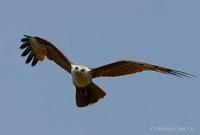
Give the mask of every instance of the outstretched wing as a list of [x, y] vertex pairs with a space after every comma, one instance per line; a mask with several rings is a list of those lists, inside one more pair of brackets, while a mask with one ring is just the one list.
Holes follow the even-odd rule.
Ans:
[[196, 77], [192, 75], [184, 72], [171, 69], [154, 65], [140, 62], [127, 60], [123, 60], [121, 61], [120, 61], [105, 65], [100, 67], [94, 68], [92, 70], [92, 74], [93, 78], [100, 77], [113, 77], [126, 75], [133, 74], [139, 72], [141, 72], [147, 70], [159, 72], [161, 73], [174, 75], [180, 77]]
[[68, 58], [64, 56], [64, 54], [56, 48], [53, 44], [46, 40], [39, 37], [35, 37], [24, 35], [25, 37], [20, 40], [24, 43], [20, 46], [20, 49], [24, 49], [26, 50], [22, 53], [22, 57], [23, 56], [29, 55], [28, 56], [26, 60], [26, 63], [30, 63], [32, 60], [32, 64], [30, 65], [34, 66], [40, 61], [44, 60], [46, 56], [49, 60], [52, 60], [61, 67], [70, 73], [71, 73], [71, 63], [68, 59]]

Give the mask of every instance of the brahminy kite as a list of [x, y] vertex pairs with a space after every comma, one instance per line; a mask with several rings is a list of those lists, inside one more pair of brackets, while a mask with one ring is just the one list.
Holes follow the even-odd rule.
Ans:
[[193, 75], [184, 72], [163, 67], [146, 63], [136, 61], [128, 60], [123, 60], [119, 61], [99, 67], [95, 68], [91, 68], [81, 65], [77, 65], [73, 63], [59, 50], [50, 42], [40, 37], [36, 37], [25, 35], [23, 36], [26, 36], [20, 40], [24, 43], [20, 46], [20, 49], [24, 49], [26, 50], [22, 53], [22, 57], [28, 55], [27, 60], [26, 58], [26, 63], [30, 63], [32, 60], [32, 66], [35, 66], [38, 62], [44, 60], [46, 56], [48, 59], [53, 61], [69, 73], [71, 74], [73, 83], [76, 88], [76, 103], [78, 107], [85, 107], [89, 105], [93, 104], [99, 101], [99, 99], [103, 98], [106, 94], [102, 89], [95, 84], [92, 80], [98, 77], [114, 77], [127, 75], [148, 70], [150, 71], [154, 71], [166, 74], [174, 75], [180, 77], [193, 77]]

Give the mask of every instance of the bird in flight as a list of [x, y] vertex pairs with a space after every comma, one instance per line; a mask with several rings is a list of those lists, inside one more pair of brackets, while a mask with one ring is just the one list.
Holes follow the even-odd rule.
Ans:
[[100, 87], [95, 84], [92, 80], [98, 77], [115, 77], [122, 76], [144, 71], [154, 71], [166, 74], [174, 75], [180, 77], [195, 77], [192, 75], [184, 72], [163, 67], [151, 64], [136, 61], [128, 60], [123, 60], [115, 62], [109, 64], [94, 68], [90, 68], [82, 65], [78, 65], [73, 63], [58, 49], [50, 42], [40, 37], [36, 37], [25, 35], [24, 36], [21, 40], [23, 43], [20, 47], [20, 49], [25, 49], [21, 56], [28, 56], [25, 63], [29, 63], [32, 61], [31, 65], [34, 66], [39, 62], [37, 61], [43, 61], [46, 57], [50, 60], [55, 62], [58, 65], [71, 74], [72, 78], [72, 81], [76, 89], [76, 103], [78, 107], [85, 107], [89, 105], [93, 104], [99, 101], [99, 99], [103, 98], [106, 94]]

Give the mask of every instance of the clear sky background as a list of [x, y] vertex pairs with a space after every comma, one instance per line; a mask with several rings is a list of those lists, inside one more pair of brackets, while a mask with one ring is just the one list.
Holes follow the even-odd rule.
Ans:
[[[200, 0], [194, 0], [97, 0], [31, 0], [0, 0], [0, 93], [0, 135], [7, 135], [113, 135], [152, 135], [160, 134], [165, 135], [172, 134], [189, 134], [196, 135], [200, 134], [200, 110], [199, 106], [200, 100], [200, 87], [199, 78], [188, 79], [184, 79], [152, 72], [145, 72], [129, 76], [117, 78], [101, 78], [94, 80], [98, 85], [107, 92], [107, 96], [102, 100], [93, 106], [82, 109], [77, 108], [75, 102], [75, 89], [72, 83], [70, 75], [52, 62], [48, 61], [41, 62], [35, 67], [24, 64], [25, 59], [20, 56], [22, 52], [19, 48], [23, 34], [34, 35], [40, 36], [51, 41], [57, 47], [68, 57], [75, 63], [95, 67], [115, 61], [123, 59], [128, 59], [141, 61], [155, 64], [187, 72], [199, 76], [200, 62], [199, 63], [200, 53]], [[180, 132], [176, 131], [164, 130], [159, 131], [158, 127], [172, 128], [183, 127], [189, 130]], [[151, 128], [157, 128], [153, 132]]]

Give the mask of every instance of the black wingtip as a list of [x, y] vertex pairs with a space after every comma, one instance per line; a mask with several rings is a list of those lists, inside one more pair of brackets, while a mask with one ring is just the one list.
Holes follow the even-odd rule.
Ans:
[[31, 47], [29, 45], [29, 47], [25, 49], [25, 50], [21, 55], [21, 56], [25, 56], [29, 54], [30, 51], [31, 53]]
[[31, 36], [25, 34], [23, 35], [27, 38], [31, 38]]
[[20, 46], [20, 49], [23, 49], [29, 46], [30, 46], [30, 44], [26, 42], [24, 43]]
[[186, 77], [187, 78], [199, 78], [197, 76], [184, 72], [176, 70], [171, 70], [173, 71], [169, 72], [171, 74], [182, 78]]
[[34, 57], [31, 65], [32, 67], [36, 65], [37, 64], [39, 60], [35, 57]]
[[29, 41], [29, 38], [23, 38], [22, 37], [21, 42], [25, 42]]
[[30, 40], [31, 36], [27, 35], [24, 34], [24, 38], [21, 39], [21, 42], [26, 42]]
[[35, 56], [34, 52], [31, 52], [28, 57], [25, 63], [27, 64], [30, 63], [30, 62]]

